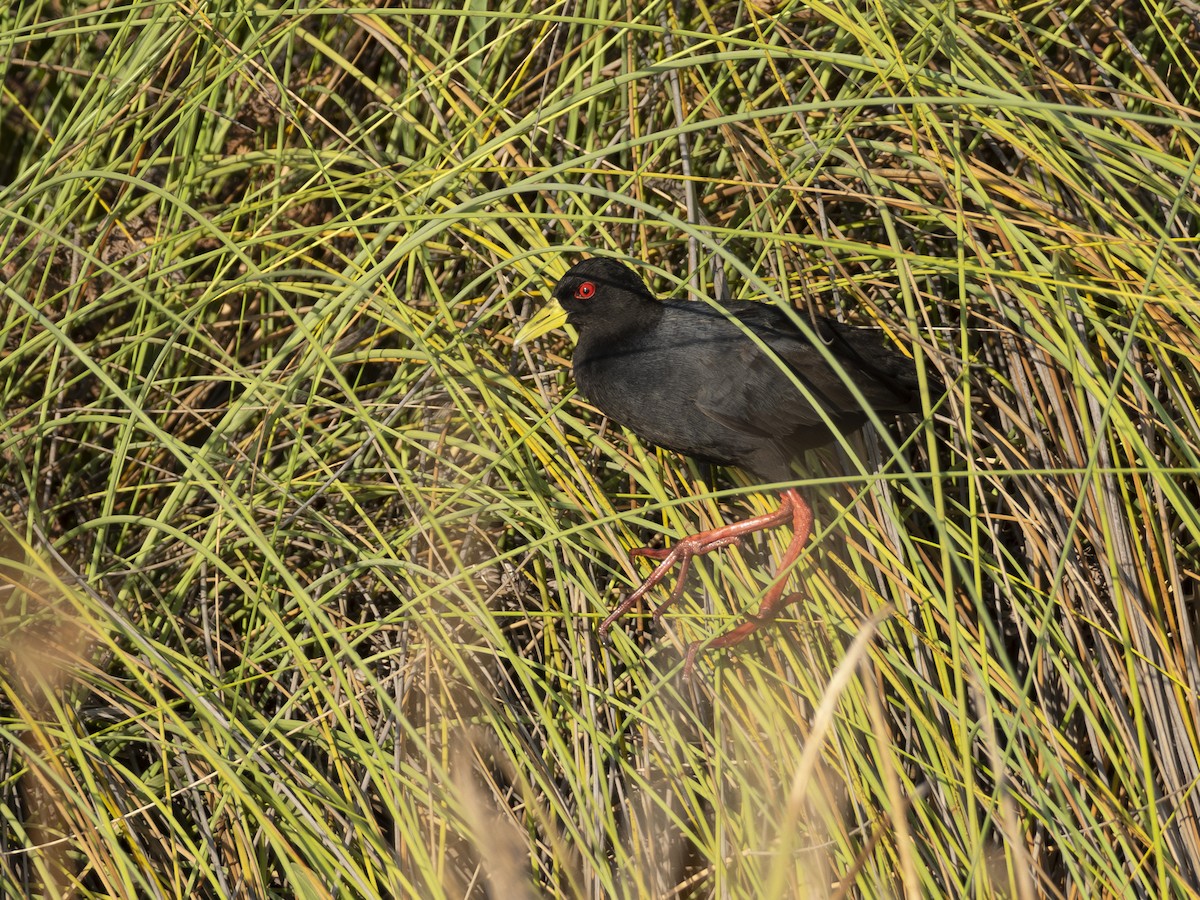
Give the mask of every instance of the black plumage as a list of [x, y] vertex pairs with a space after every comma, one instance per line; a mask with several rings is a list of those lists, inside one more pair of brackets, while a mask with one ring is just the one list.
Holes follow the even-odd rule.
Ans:
[[[579, 389], [596, 407], [646, 441], [720, 465], [741, 467], [767, 483], [791, 480], [793, 465], [804, 451], [834, 441], [834, 431], [850, 432], [868, 421], [862, 400], [880, 415], [920, 412], [922, 400], [914, 361], [884, 342], [882, 333], [821, 319], [813, 325], [816, 333], [859, 391], [861, 400], [784, 311], [768, 304], [725, 300], [720, 309], [701, 302], [656, 300], [633, 270], [616, 261], [592, 257], [577, 264], [558, 282], [553, 294], [580, 335], [572, 364]], [[799, 554], [811, 528], [811, 511], [795, 489], [789, 487], [775, 513], [685, 538], [668, 550], [634, 551], [662, 561], [643, 585], [615, 609], [600, 629], [605, 632], [678, 562], [682, 569], [678, 586], [656, 616], [678, 598], [690, 557], [735, 543], [746, 534], [792, 520], [795, 536], [782, 561], [779, 580], [770, 588], [757, 615], [709, 646], [727, 646], [738, 642], [797, 598], [783, 595], [789, 567]], [[936, 377], [926, 376], [931, 390], [942, 389]]]

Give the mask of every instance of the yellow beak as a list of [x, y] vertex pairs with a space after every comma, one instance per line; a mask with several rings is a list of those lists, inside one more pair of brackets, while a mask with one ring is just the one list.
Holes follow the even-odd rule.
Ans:
[[567, 313], [556, 300], [552, 300], [532, 317], [519, 331], [514, 339], [514, 347], [519, 346], [558, 328], [562, 327], [566, 323]]

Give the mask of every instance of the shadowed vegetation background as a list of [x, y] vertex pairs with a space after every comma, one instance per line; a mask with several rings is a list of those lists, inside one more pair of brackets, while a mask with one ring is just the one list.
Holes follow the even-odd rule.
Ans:
[[[425, 9], [299, 3], [182, 5], [136, 1], [120, 6], [22, 2], [0, 9], [0, 354], [0, 894], [59, 896], [1007, 896], [1192, 895], [1200, 881], [1197, 573], [1200, 569], [1196, 161], [1200, 113], [1195, 12], [1186, 4], [778, 4], [581, 3]], [[802, 486], [817, 511], [817, 538], [795, 571], [807, 599], [735, 659], [704, 657], [695, 683], [677, 678], [683, 642], [718, 633], [756, 603], [785, 534], [707, 558], [661, 630], [627, 621], [607, 648], [593, 637], [602, 613], [646, 572], [626, 549], [766, 509], [744, 482], [640, 445], [574, 395], [562, 334], [514, 352], [511, 335], [583, 249], [639, 259], [658, 292], [763, 299], [887, 328], [951, 387], [903, 444], [873, 431], [811, 457]]]

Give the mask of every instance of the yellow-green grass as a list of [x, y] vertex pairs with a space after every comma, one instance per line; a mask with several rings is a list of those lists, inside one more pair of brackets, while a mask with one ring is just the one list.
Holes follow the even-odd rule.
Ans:
[[[0, 896], [139, 896], [1191, 896], [1200, 884], [1197, 572], [1200, 568], [1197, 264], [1197, 23], [1187, 5], [835, 3], [460, 4], [440, 10], [314, 3], [178, 5], [14, 3], [1, 9], [0, 203]], [[602, 645], [595, 625], [648, 570], [626, 550], [767, 509], [771, 493], [640, 444], [574, 394], [561, 331], [514, 350], [513, 337], [567, 266], [588, 250], [638, 260], [661, 295], [753, 298], [886, 328], [950, 389], [904, 430], [869, 430], [808, 458], [799, 485], [817, 509], [817, 533], [793, 575], [805, 599], [735, 657], [703, 656], [693, 682], [679, 679], [683, 644], [719, 633], [756, 606], [786, 533], [707, 557], [660, 629], [630, 618]]]

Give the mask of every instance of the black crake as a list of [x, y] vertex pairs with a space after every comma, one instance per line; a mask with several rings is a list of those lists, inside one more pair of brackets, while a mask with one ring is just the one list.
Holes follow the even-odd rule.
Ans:
[[[832, 442], [834, 433], [780, 365], [740, 328], [737, 321], [754, 333], [807, 388], [839, 432], [852, 431], [868, 421], [867, 414], [843, 380], [782, 310], [759, 302], [725, 301], [724, 312], [701, 303], [656, 300], [633, 270], [613, 260], [592, 257], [577, 264], [558, 282], [553, 294], [580, 335], [572, 364], [579, 390], [604, 413], [648, 442], [720, 465], [739, 466], [765, 482], [786, 482], [792, 478], [792, 465], [804, 451]], [[779, 576], [766, 593], [756, 616], [709, 643], [709, 647], [728, 647], [740, 642], [800, 597], [784, 593], [791, 567], [811, 532], [812, 510], [795, 489], [786, 489], [776, 512], [684, 538], [667, 550], [636, 550], [632, 553], [661, 560], [651, 575], [610, 614], [600, 627], [602, 636], [678, 563], [680, 576], [670, 598], [654, 611], [655, 618], [679, 598], [691, 557], [736, 543], [743, 535], [792, 522], [795, 536], [780, 561]], [[921, 411], [918, 376], [912, 360], [882, 342], [880, 333], [819, 319], [814, 329], [877, 415], [901, 414]], [[690, 671], [698, 644], [689, 646], [686, 669]], [[942, 386], [933, 375], [927, 376], [931, 390]]]

